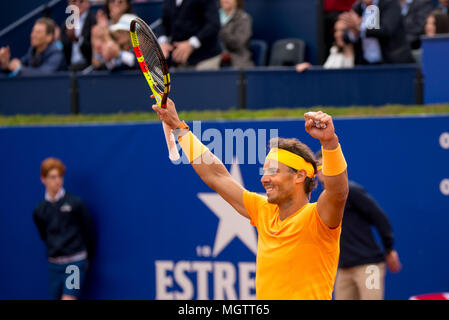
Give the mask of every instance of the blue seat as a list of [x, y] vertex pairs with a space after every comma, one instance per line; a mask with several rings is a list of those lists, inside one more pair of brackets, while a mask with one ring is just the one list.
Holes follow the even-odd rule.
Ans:
[[268, 46], [266, 41], [262, 40], [254, 39], [250, 39], [250, 50], [252, 54], [252, 59], [256, 67], [257, 66], [262, 66], [266, 65]]
[[300, 39], [292, 38], [282, 39], [278, 40], [273, 44], [270, 55], [270, 59], [269, 66], [293, 66], [299, 63], [304, 62], [305, 56], [305, 48], [306, 46], [304, 41]]

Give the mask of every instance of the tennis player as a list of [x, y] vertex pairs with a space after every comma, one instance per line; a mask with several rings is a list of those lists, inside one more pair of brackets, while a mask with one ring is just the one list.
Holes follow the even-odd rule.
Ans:
[[336, 134], [331, 116], [322, 112], [309, 112], [304, 115], [306, 131], [314, 138], [320, 140], [322, 147], [322, 172], [326, 187], [316, 203], [309, 203], [310, 193], [316, 184], [317, 167], [314, 155], [308, 147], [296, 139], [286, 139], [278, 138], [271, 142], [271, 148], [265, 160], [261, 181], [266, 191], [266, 197], [247, 191], [233, 179], [221, 161], [210, 152], [189, 129], [185, 122], [180, 121], [173, 101], [168, 99], [166, 110], [153, 104], [153, 110], [157, 112], [159, 118], [172, 128], [184, 153], [201, 179], [254, 225], [258, 231], [258, 245], [256, 275], [256, 299], [277, 299], [320, 300], [331, 299], [339, 258], [339, 244], [342, 217], [348, 193], [347, 165]]

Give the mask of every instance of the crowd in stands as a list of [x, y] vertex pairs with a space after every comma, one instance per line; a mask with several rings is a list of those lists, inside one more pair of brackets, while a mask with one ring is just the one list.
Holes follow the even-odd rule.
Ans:
[[[347, 68], [356, 65], [369, 65], [419, 62], [421, 42], [420, 37], [449, 33], [449, 0], [440, 0], [435, 8], [432, 0], [324, 0], [324, 32], [325, 46], [328, 56], [323, 68]], [[68, 0], [68, 5], [76, 5], [80, 11], [79, 28], [70, 27], [65, 23], [59, 27], [49, 18], [39, 18], [35, 23], [30, 36], [30, 48], [22, 58], [12, 57], [10, 46], [0, 47], [0, 70], [11, 77], [17, 75], [46, 74], [62, 70], [89, 72], [93, 70], [122, 70], [138, 68], [129, 36], [129, 24], [134, 17], [131, 0]], [[181, 69], [214, 70], [224, 67], [246, 68], [254, 66], [250, 49], [250, 40], [252, 36], [252, 19], [258, 17], [251, 17], [244, 9], [243, 0], [165, 0], [158, 38], [161, 48], [171, 67]], [[309, 62], [296, 64], [296, 69], [299, 73], [313, 66]], [[91, 12], [91, 4], [104, 3], [104, 7], [95, 13]], [[376, 22], [376, 13], [372, 6], [376, 6], [380, 20]]]
[[[449, 33], [448, 25], [449, 21], [449, 16], [447, 12], [449, 0], [440, 0], [438, 5], [434, 10], [432, 0], [362, 0], [358, 1], [352, 0], [326, 0], [325, 5], [325, 20], [327, 25], [334, 24], [332, 44], [327, 43], [330, 48], [330, 53], [323, 67], [328, 68], [345, 68], [357, 65], [367, 65], [405, 63], [419, 63], [421, 42], [419, 38], [423, 35], [431, 37], [437, 34]], [[309, 63], [305, 62], [296, 65], [296, 69], [299, 73], [313, 66]], [[373, 4], [378, 8], [379, 24], [376, 26], [375, 13], [369, 9]], [[326, 35], [325, 39], [332, 39]]]

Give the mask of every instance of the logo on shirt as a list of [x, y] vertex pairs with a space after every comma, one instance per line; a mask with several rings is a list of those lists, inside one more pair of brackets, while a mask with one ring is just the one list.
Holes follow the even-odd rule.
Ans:
[[60, 209], [61, 212], [70, 212], [72, 211], [72, 207], [68, 204], [66, 203], [62, 205]]

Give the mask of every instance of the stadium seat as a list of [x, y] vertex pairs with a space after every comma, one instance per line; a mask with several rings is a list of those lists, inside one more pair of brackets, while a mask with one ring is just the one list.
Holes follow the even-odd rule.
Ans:
[[250, 43], [250, 50], [252, 54], [252, 59], [256, 67], [257, 66], [264, 66], [266, 65], [266, 61], [268, 48], [267, 42], [263, 40], [253, 39], [251, 39], [249, 45]]
[[299, 63], [304, 62], [305, 56], [305, 43], [302, 39], [289, 38], [287, 39], [281, 39], [276, 41], [273, 45], [271, 50], [269, 66], [293, 66]]

